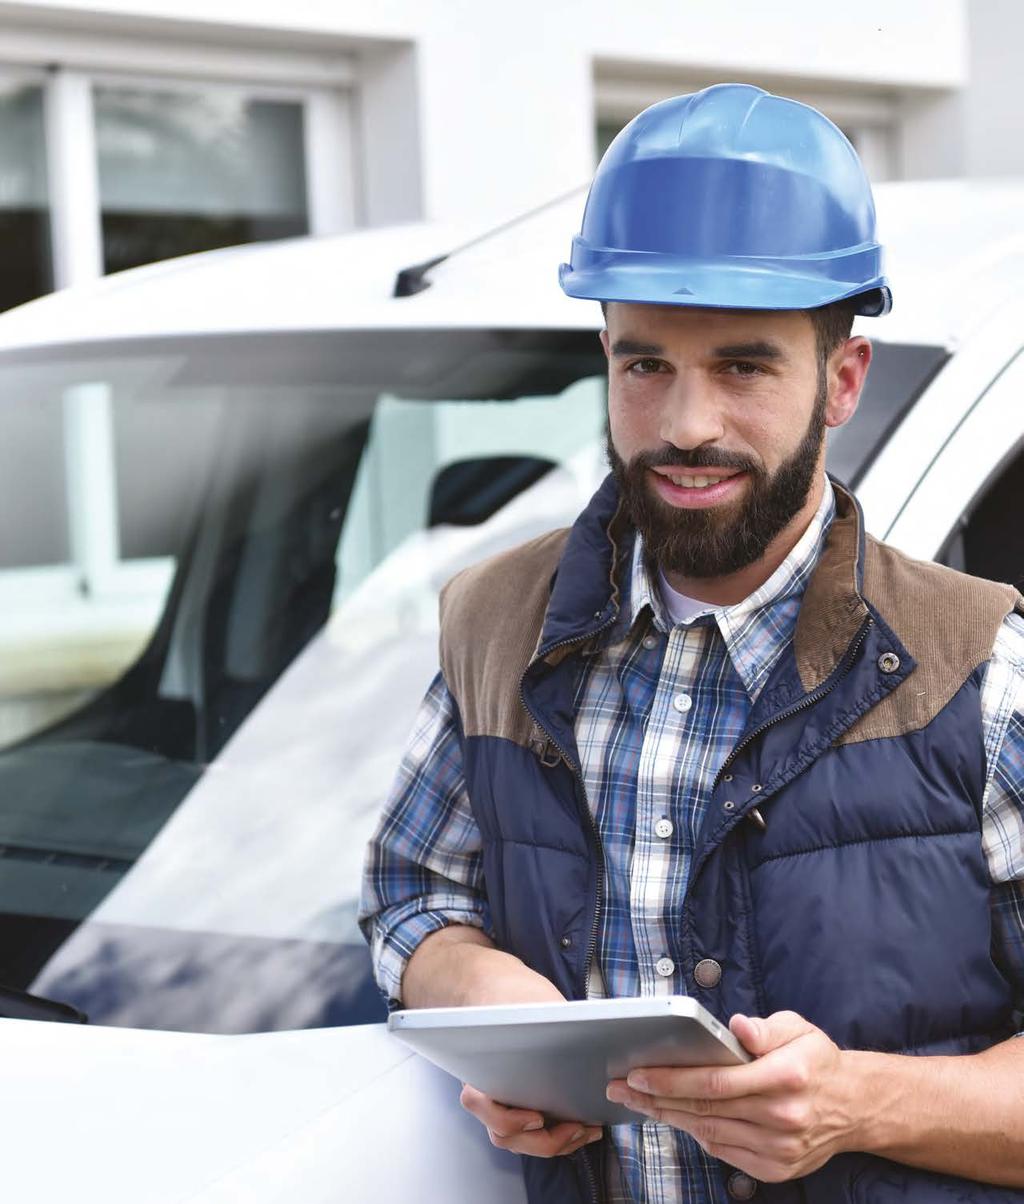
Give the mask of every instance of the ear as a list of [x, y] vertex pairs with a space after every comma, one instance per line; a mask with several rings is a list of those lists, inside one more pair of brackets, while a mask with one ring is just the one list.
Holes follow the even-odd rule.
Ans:
[[871, 343], [863, 336], [855, 336], [848, 339], [835, 350], [830, 357], [827, 371], [828, 379], [828, 396], [825, 419], [827, 427], [837, 427], [846, 423], [855, 413], [866, 378], [872, 355]]
[[601, 330], [599, 336], [606, 358], [610, 360], [610, 343], [607, 328]]

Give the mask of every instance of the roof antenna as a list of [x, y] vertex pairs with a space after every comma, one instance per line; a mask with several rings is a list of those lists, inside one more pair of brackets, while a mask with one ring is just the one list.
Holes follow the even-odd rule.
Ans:
[[580, 185], [497, 226], [487, 230], [448, 252], [402, 269], [397, 273], [393, 287], [392, 296], [398, 298], [414, 295], [429, 288], [432, 282], [427, 277], [431, 270], [451, 257], [552, 207], [583, 191], [586, 185]]

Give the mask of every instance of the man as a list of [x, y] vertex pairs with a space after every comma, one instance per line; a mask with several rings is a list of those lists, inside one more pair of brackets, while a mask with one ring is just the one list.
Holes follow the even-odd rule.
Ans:
[[609, 378], [608, 453], [613, 472], [570, 532], [556, 532], [460, 574], [442, 595], [441, 663], [368, 858], [363, 914], [383, 990], [408, 1007], [688, 993], [719, 1017], [756, 1058], [743, 1068], [649, 1069], [607, 1088], [638, 1120], [603, 1132], [504, 1107], [467, 1086], [462, 1101], [502, 1147], [523, 1153], [530, 1200], [851, 1202], [1024, 1201], [1024, 1041], [1016, 1039], [1024, 982], [1024, 603], [1015, 590], [912, 561], [864, 536], [854, 499], [824, 475], [825, 431], [852, 418], [871, 358], [870, 343], [850, 334], [853, 315], [883, 313], [889, 306], [869, 189], [852, 147], [814, 110], [742, 85], [723, 85], [653, 106], [626, 128], [601, 161], [562, 287], [604, 304]]

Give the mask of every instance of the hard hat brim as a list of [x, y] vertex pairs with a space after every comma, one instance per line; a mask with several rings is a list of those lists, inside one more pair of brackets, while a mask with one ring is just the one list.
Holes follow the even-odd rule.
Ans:
[[[812, 269], [800, 271], [794, 263], [736, 257], [732, 262], [671, 261], [657, 264], [658, 256], [632, 253], [633, 262], [622, 265], [623, 255], [619, 251], [616, 266], [561, 264], [558, 278], [563, 291], [571, 297], [601, 301], [708, 308], [767, 310], [807, 310], [854, 297], [863, 298], [856, 312], [868, 316], [880, 316], [891, 309], [891, 294], [886, 277], [880, 273], [866, 278], [854, 269], [847, 280], [833, 277], [837, 265], [831, 257], [827, 265], [829, 278], [812, 268], [827, 266], [821, 262], [800, 265]], [[843, 258], [862, 261], [864, 254], [878, 251], [876, 246]], [[600, 260], [600, 254], [592, 251], [585, 258]]]

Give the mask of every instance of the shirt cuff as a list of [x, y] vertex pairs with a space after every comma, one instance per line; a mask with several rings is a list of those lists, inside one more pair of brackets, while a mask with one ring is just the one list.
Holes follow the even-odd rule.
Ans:
[[426, 937], [445, 927], [453, 925], [468, 925], [487, 932], [485, 917], [482, 912], [446, 908], [423, 910], [399, 917], [380, 915], [374, 921], [371, 938], [371, 952], [377, 984], [387, 998], [389, 1011], [401, 1007], [401, 981], [409, 959]]

